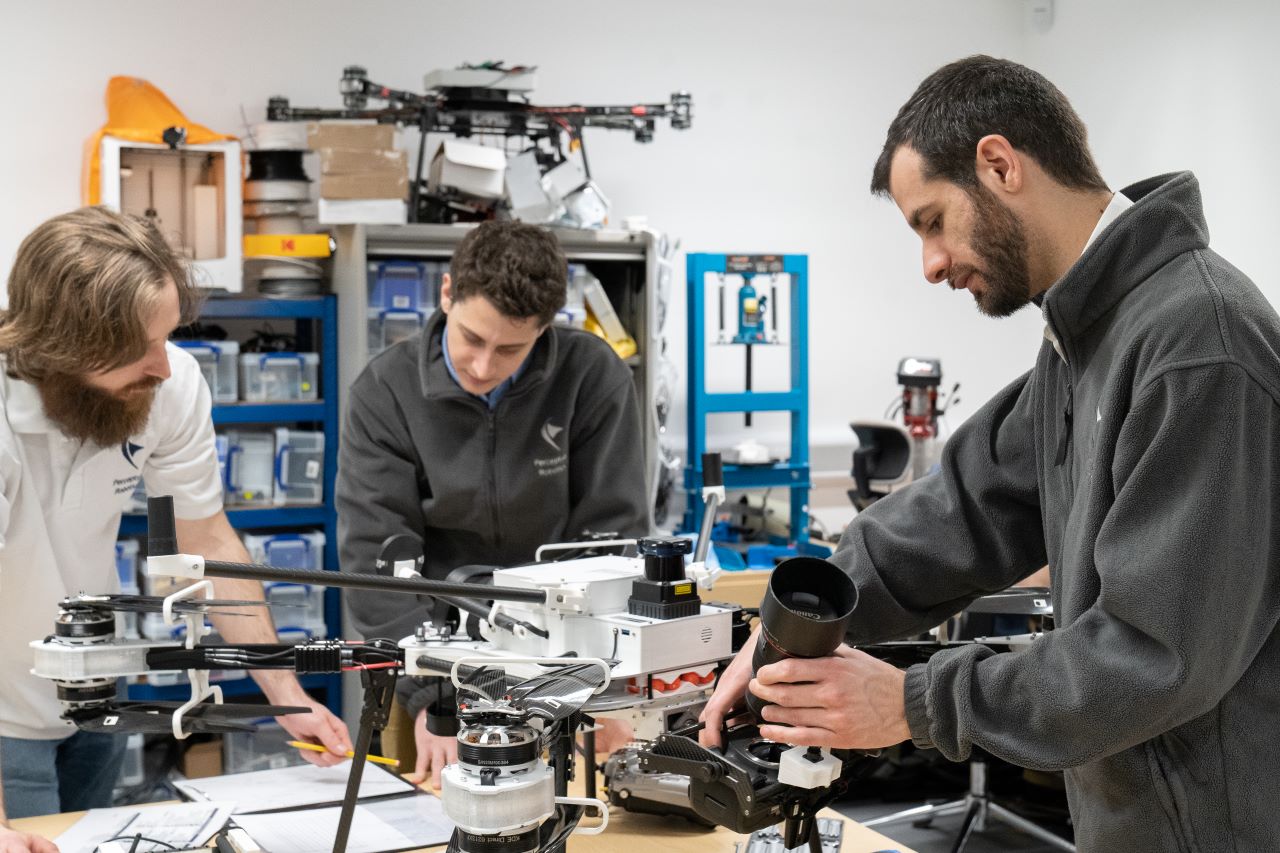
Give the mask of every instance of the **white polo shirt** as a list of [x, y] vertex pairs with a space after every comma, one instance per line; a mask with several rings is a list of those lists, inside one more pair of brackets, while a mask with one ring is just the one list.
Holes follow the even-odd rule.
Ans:
[[140, 476], [150, 495], [172, 495], [177, 518], [200, 519], [215, 515], [223, 506], [211, 412], [211, 396], [195, 359], [172, 343], [166, 347], [172, 375], [159, 386], [147, 425], [142, 432], [117, 446], [102, 448], [67, 437], [46, 416], [36, 387], [6, 375], [0, 358], [0, 483], [0, 736], [53, 740], [73, 734], [73, 724], [63, 721], [54, 683], [31, 675], [32, 655], [29, 642], [52, 634], [59, 601], [70, 594], [119, 592], [114, 550], [120, 519]]

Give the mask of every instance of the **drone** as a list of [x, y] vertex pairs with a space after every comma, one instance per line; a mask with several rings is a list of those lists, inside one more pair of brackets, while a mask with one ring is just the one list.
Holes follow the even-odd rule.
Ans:
[[[448, 676], [457, 694], [454, 734], [459, 738], [459, 763], [446, 769], [445, 808], [459, 828], [454, 847], [467, 853], [515, 833], [524, 838], [520, 851], [560, 851], [569, 832], [600, 832], [608, 821], [605, 803], [593, 798], [595, 770], [589, 767], [587, 798], [567, 798], [567, 786], [575, 771], [574, 732], [596, 713], [636, 714], [656, 728], [706, 701], [718, 670], [733, 656], [738, 606], [702, 602], [683, 562], [690, 540], [641, 540], [638, 557], [587, 557], [492, 572], [492, 584], [424, 580], [417, 572], [422, 557], [407, 556], [403, 540], [389, 539], [378, 562], [385, 575], [320, 572], [208, 560], [179, 552], [171, 497], [148, 498], [148, 574], [195, 582], [166, 597], [78, 595], [62, 600], [52, 635], [32, 643], [35, 675], [54, 681], [66, 718], [81, 728], [110, 733], [157, 732], [183, 739], [193, 734], [246, 730], [252, 718], [301, 712], [303, 707], [227, 704], [208, 674], [216, 669], [285, 669], [298, 673], [359, 672], [364, 690], [363, 707], [334, 847], [345, 852], [359, 786], [374, 731], [386, 727], [396, 680], [402, 674]], [[215, 600], [207, 576], [359, 588], [430, 596], [459, 605], [471, 623], [455, 636], [448, 626], [425, 626], [409, 638], [348, 642], [329, 638], [296, 644], [221, 644], [201, 642], [207, 613], [242, 613], [262, 602]], [[161, 670], [186, 670], [192, 693], [186, 702], [130, 702], [117, 696], [118, 678]], [[186, 623], [183, 641], [119, 640], [114, 635], [114, 615], [119, 611], [163, 614], [166, 624]], [[520, 813], [485, 808], [495, 790], [508, 794], [501, 805], [520, 804]], [[600, 815], [598, 826], [578, 828], [588, 811]], [[576, 543], [551, 552], [599, 547], [606, 543]], [[537, 659], [514, 649], [540, 643]], [[701, 569], [691, 573], [709, 585], [709, 575]]]
[[[409, 201], [410, 221], [438, 222], [475, 221], [492, 215], [487, 206], [449, 192], [424, 193], [422, 186], [427, 133], [446, 133], [461, 138], [484, 136], [527, 139], [532, 145], [522, 153], [535, 185], [545, 176], [557, 186], [556, 199], [568, 201], [570, 195], [586, 188], [593, 197], [604, 198], [593, 184], [582, 131], [587, 127], [630, 131], [638, 143], [652, 142], [658, 120], [666, 120], [674, 130], [688, 129], [692, 122], [692, 96], [686, 91], [673, 92], [668, 102], [624, 105], [590, 106], [577, 105], [539, 106], [529, 102], [535, 68], [524, 66], [505, 67], [497, 61], [450, 70], [438, 70], [425, 75], [423, 93], [395, 88], [371, 81], [366, 68], [356, 65], [345, 66], [339, 84], [343, 108], [294, 107], [288, 98], [279, 95], [269, 99], [266, 112], [268, 121], [311, 121], [327, 119], [361, 119], [415, 128], [421, 133]], [[569, 160], [572, 153], [577, 153], [581, 166]]]

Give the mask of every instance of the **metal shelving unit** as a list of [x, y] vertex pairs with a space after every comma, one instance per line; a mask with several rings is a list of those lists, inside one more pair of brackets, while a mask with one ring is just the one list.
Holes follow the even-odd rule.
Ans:
[[[338, 336], [338, 297], [330, 296], [284, 300], [225, 298], [208, 300], [203, 305], [200, 319], [278, 319], [295, 321], [300, 350], [318, 346], [320, 354], [320, 386], [323, 399], [310, 402], [270, 403], [236, 403], [212, 406], [212, 418], [215, 425], [319, 424], [325, 435], [323, 473], [325, 501], [321, 504], [252, 508], [227, 508], [228, 521], [237, 529], [321, 527], [325, 534], [325, 569], [338, 570], [337, 519], [333, 494], [336, 477], [339, 421], [339, 381]], [[340, 716], [342, 687], [340, 674], [302, 676], [301, 682], [304, 689], [323, 689], [326, 706]], [[187, 695], [187, 685], [160, 686], [137, 684], [128, 686], [129, 698], [140, 700], [173, 700]], [[330, 636], [341, 637], [341, 608], [337, 589], [325, 589], [325, 620]], [[261, 694], [255, 682], [247, 678], [220, 682], [225, 696], [248, 696]], [[120, 535], [137, 535], [146, 533], [145, 515], [125, 515], [120, 526]]]

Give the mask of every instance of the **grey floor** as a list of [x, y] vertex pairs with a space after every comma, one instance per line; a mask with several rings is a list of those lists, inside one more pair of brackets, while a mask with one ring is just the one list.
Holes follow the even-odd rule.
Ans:
[[[919, 853], [950, 853], [962, 822], [962, 815], [954, 815], [935, 819], [928, 827], [916, 827], [909, 821], [874, 827], [877, 832]], [[1012, 828], [996, 822], [989, 822], [983, 832], [972, 832], [964, 853], [1006, 853], [1013, 850], [1022, 853], [1060, 853], [1057, 849]], [[865, 821], [891, 814], [923, 803], [886, 803], [879, 800], [848, 800], [835, 803], [833, 808], [853, 820]], [[940, 799], [931, 802], [944, 802]]]

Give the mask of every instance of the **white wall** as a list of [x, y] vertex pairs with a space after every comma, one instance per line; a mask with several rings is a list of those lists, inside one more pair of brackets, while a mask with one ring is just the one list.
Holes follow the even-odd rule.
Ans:
[[1058, 0], [1055, 25], [1045, 34], [1028, 34], [1026, 59], [1066, 92], [1089, 126], [1091, 145], [1104, 176], [1115, 188], [1165, 171], [1194, 170], [1201, 184], [1212, 247], [1253, 278], [1274, 305], [1280, 305], [1280, 279], [1269, 264], [1277, 230], [1272, 208], [1280, 193], [1277, 142], [1280, 137], [1280, 61], [1275, 42], [1280, 32], [1280, 5], [1270, 0], [1230, 0], [1208, 3], [1197, 0], [1170, 0], [1117, 3], [1104, 0]]
[[[1054, 28], [1042, 34], [1027, 27], [1022, 0], [920, 0], [905, 3], [652, 0], [643, 4], [553, 0], [536, 4], [509, 2], [260, 3], [237, 0], [202, 6], [149, 0], [115, 3], [55, 1], [24, 6], [21, 24], [8, 9], [0, 33], [0, 68], [12, 91], [0, 140], [0, 269], [7, 270], [20, 238], [43, 219], [78, 204], [82, 143], [105, 118], [102, 96], [109, 75], [128, 74], [150, 79], [194, 120], [228, 132], [242, 131], [241, 109], [257, 122], [270, 94], [287, 94], [296, 104], [339, 105], [336, 81], [344, 64], [365, 64], [374, 80], [415, 90], [428, 69], [487, 59], [539, 65], [538, 102], [616, 103], [660, 99], [682, 87], [694, 93], [694, 128], [681, 134], [661, 126], [652, 145], [639, 147], [625, 134], [587, 131], [592, 166], [617, 215], [644, 214], [694, 251], [772, 251], [809, 253], [811, 274], [812, 440], [818, 467], [847, 465], [848, 419], [879, 415], [897, 390], [893, 370], [902, 354], [941, 356], [948, 382], [964, 383], [955, 423], [1029, 365], [1040, 342], [1040, 322], [1032, 310], [999, 322], [978, 315], [968, 295], [923, 285], [917, 242], [891, 204], [867, 194], [870, 169], [892, 116], [925, 75], [946, 61], [978, 51], [1008, 56], [1043, 70], [1073, 100], [1086, 122], [1104, 174], [1116, 187], [1161, 170], [1192, 167], [1202, 178], [1215, 245], [1245, 270], [1262, 279], [1278, 179], [1269, 156], [1280, 120], [1273, 89], [1280, 67], [1268, 42], [1280, 19], [1266, 2], [1058, 0]], [[670, 322], [671, 352], [684, 374], [684, 306], [679, 288]], [[722, 387], [741, 380], [740, 356], [731, 356], [714, 381]], [[742, 434], [739, 419], [712, 422], [726, 446]], [[767, 418], [760, 432], [781, 450], [783, 431]], [[673, 413], [673, 432], [684, 434], [684, 413]], [[1260, 281], [1275, 302], [1280, 283]]]

